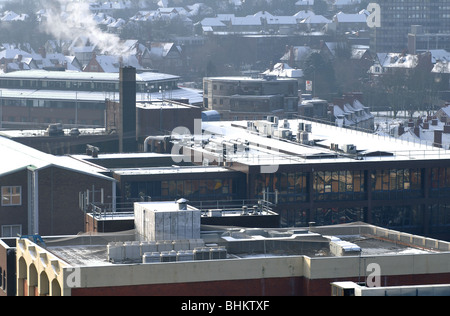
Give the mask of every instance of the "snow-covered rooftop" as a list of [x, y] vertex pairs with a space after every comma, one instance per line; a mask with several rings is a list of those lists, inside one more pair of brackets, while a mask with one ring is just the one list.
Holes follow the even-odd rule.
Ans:
[[[450, 158], [450, 152], [433, 147], [429, 143], [411, 142], [357, 131], [324, 124], [301, 120], [287, 120], [292, 135], [296, 135], [299, 131], [299, 123], [311, 125], [311, 131], [308, 136], [309, 143], [301, 143], [291, 139], [281, 139], [277, 137], [268, 137], [248, 129], [247, 121], [225, 122], [203, 122], [202, 127], [206, 134], [215, 135], [210, 138], [211, 147], [195, 148], [205, 154], [217, 154], [216, 159], [220, 159], [222, 152], [222, 142], [229, 143], [249, 143], [248, 151], [227, 152], [227, 162], [236, 162], [248, 165], [274, 165], [311, 163], [329, 163], [373, 161], [399, 161], [421, 159], [433, 159]], [[345, 150], [350, 144], [354, 148], [353, 155]], [[340, 151], [332, 150], [332, 145], [339, 147]], [[280, 122], [280, 128], [286, 123]]]
[[103, 172], [107, 172], [108, 170], [101, 167], [74, 159], [68, 156], [53, 156], [16, 142], [6, 137], [0, 136], [0, 149], [2, 153], [2, 162], [0, 165], [0, 176], [10, 174], [17, 171], [29, 168], [33, 170], [46, 168], [54, 166], [80, 173], [89, 174], [89, 175], [114, 181], [113, 179], [102, 174]]

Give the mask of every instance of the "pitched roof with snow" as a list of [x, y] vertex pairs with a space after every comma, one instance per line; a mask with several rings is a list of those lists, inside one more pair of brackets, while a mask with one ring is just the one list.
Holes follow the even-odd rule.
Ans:
[[367, 17], [364, 13], [362, 14], [358, 13], [354, 14], [348, 14], [344, 13], [341, 11], [335, 15], [333, 20], [339, 23], [366, 23]]
[[407, 55], [400, 53], [390, 53], [386, 54], [378, 54], [378, 58], [382, 67], [387, 68], [414, 68], [418, 66], [419, 60], [418, 55], [406, 54]]
[[272, 70], [270, 69], [262, 73], [265, 75], [274, 75], [278, 77], [293, 78], [299, 78], [303, 77], [303, 72], [301, 69], [297, 69], [291, 68], [288, 64], [282, 63], [277, 63], [279, 64], [275, 64]]
[[0, 176], [6, 175], [29, 168], [38, 169], [43, 169], [54, 166], [72, 171], [77, 173], [81, 173], [113, 181], [111, 178], [102, 174], [104, 172], [108, 171], [102, 167], [80, 161], [67, 156], [54, 156], [37, 150], [14, 141], [4, 136], [0, 136], [0, 147], [2, 154], [2, 164], [0, 164]]

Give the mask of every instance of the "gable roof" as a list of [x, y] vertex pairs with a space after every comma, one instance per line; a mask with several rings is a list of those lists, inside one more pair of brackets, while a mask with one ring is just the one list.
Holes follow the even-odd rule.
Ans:
[[364, 13], [348, 14], [344, 13], [341, 11], [334, 16], [333, 20], [339, 23], [366, 23], [367, 18], [366, 14], [362, 11], [360, 11]]
[[109, 171], [102, 167], [93, 164], [89, 164], [72, 158], [68, 156], [54, 156], [37, 150], [14, 141], [6, 137], [0, 135], [0, 149], [2, 153], [2, 164], [0, 164], [0, 176], [4, 176], [16, 172], [30, 168], [37, 169], [44, 169], [53, 166], [72, 171], [76, 173], [81, 173], [96, 177], [114, 181], [113, 179], [101, 173]]
[[137, 56], [130, 55], [121, 57], [117, 56], [103, 55], [96, 55], [94, 58], [103, 71], [109, 73], [118, 73], [120, 70], [121, 64], [128, 65], [126, 66], [131, 66], [137, 69], [142, 69], [136, 57]]
[[181, 51], [181, 49], [173, 43], [169, 42], [163, 42], [157, 43], [153, 42], [155, 43], [151, 43], [151, 48], [150, 53], [152, 57], [157, 59], [160, 58], [165, 58], [173, 48], [178, 49], [176, 50]]

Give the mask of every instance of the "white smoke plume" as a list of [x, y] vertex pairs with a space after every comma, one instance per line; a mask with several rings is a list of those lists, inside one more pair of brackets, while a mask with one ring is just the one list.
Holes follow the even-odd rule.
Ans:
[[92, 12], [90, 11], [88, 3], [84, 1], [62, 0], [41, 0], [41, 2], [47, 10], [47, 20], [43, 25], [45, 31], [50, 34], [61, 40], [72, 40], [80, 36], [88, 38], [91, 44], [96, 46], [102, 54], [116, 55], [118, 56], [124, 54], [120, 39], [117, 35], [104, 32], [99, 27], [93, 18]]

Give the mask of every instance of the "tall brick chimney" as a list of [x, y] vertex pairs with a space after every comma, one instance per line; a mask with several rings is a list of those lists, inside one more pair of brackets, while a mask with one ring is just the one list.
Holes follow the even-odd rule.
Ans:
[[120, 84], [120, 115], [121, 113], [119, 128], [119, 151], [122, 153], [137, 152], [137, 137], [136, 96], [136, 69], [132, 67], [125, 67], [120, 69], [120, 78], [119, 76]]

